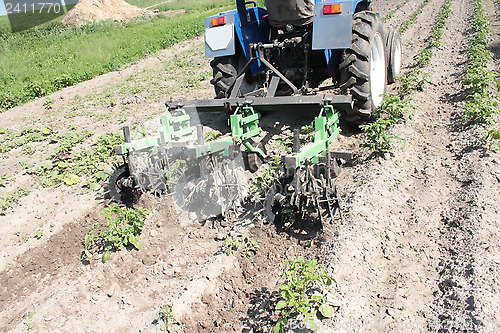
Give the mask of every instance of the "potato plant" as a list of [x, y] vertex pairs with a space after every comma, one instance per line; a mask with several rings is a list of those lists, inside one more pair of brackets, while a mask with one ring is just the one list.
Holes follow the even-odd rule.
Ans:
[[[482, 0], [476, 0], [473, 18], [473, 25], [475, 32], [468, 51], [467, 69], [462, 84], [468, 88], [469, 93], [467, 102], [464, 107], [465, 111], [463, 118], [464, 122], [474, 124], [479, 124], [486, 127], [495, 124], [500, 111], [498, 105], [498, 97], [495, 93], [494, 86], [496, 82], [498, 91], [498, 73], [487, 70], [492, 58], [492, 53], [488, 49], [489, 20], [485, 15], [482, 5]], [[483, 137], [484, 140], [490, 142], [490, 148], [495, 150], [498, 146], [498, 131], [490, 126], [490, 129], [486, 129], [486, 133]]]

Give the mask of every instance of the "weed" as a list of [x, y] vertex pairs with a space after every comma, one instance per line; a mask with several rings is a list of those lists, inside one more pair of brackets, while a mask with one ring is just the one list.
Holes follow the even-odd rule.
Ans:
[[225, 244], [227, 245], [227, 249], [226, 253], [229, 255], [233, 253], [233, 251], [241, 250], [245, 255], [247, 257], [251, 257], [251, 255], [256, 253], [259, 249], [258, 243], [254, 240], [250, 239], [250, 237], [239, 234], [234, 237], [235, 238], [227, 237], [225, 240]]
[[30, 190], [27, 188], [22, 188], [15, 190], [13, 193], [9, 194], [0, 194], [0, 216], [1, 216], [5, 215], [8, 210], [9, 209], [16, 204], [17, 204], [20, 198], [29, 194]]
[[91, 259], [90, 248], [95, 245], [98, 240], [102, 240], [104, 244], [104, 252], [102, 256], [102, 261], [105, 262], [110, 258], [112, 251], [116, 251], [122, 246], [126, 246], [131, 245], [138, 250], [141, 248], [141, 244], [137, 237], [141, 234], [147, 216], [149, 211], [141, 207], [134, 209], [116, 205], [102, 209], [101, 213], [106, 220], [106, 225], [103, 232], [96, 234], [94, 232], [100, 225], [93, 225], [85, 237], [84, 253]]
[[171, 324], [175, 324], [178, 323], [175, 319], [173, 314], [172, 307], [171, 305], [167, 304], [160, 308], [159, 315], [159, 321], [163, 322], [164, 326], [159, 329], [162, 331], [168, 331]]
[[7, 175], [0, 176], [0, 187], [5, 187], [12, 179], [13, 181], [13, 176], [9, 174], [5, 174]]
[[217, 131], [212, 131], [204, 134], [204, 138], [205, 142], [210, 142], [215, 140], [219, 138], [222, 134], [221, 132]]
[[327, 274], [325, 270], [319, 266], [316, 260], [308, 260], [301, 257], [290, 261], [288, 260], [284, 263], [288, 268], [285, 273], [286, 281], [279, 287], [281, 299], [276, 305], [276, 309], [281, 311], [281, 315], [272, 330], [276, 333], [282, 332], [287, 324], [290, 317], [301, 314], [305, 322], [309, 321], [314, 331], [314, 319], [319, 312], [324, 317], [330, 318], [333, 314], [333, 310], [331, 306], [326, 303], [325, 297], [317, 293], [321, 289], [332, 284], [335, 280]]

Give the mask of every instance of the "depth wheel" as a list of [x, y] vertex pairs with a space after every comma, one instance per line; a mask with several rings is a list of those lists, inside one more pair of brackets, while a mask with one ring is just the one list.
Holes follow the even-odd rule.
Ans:
[[352, 39], [351, 47], [343, 52], [342, 59], [340, 66], [341, 89], [345, 93], [349, 91], [352, 95], [354, 100], [354, 104], [353, 108], [347, 111], [347, 121], [358, 124], [369, 120], [374, 114], [377, 108], [383, 101], [387, 86], [387, 65], [385, 47], [385, 35], [381, 20], [378, 14], [368, 11], [362, 11], [353, 15]]
[[129, 186], [130, 180], [130, 172], [128, 166], [124, 164], [120, 166], [113, 172], [109, 178], [108, 183], [108, 189], [110, 196], [112, 200], [118, 203], [122, 203], [129, 202], [133, 199], [133, 188]]

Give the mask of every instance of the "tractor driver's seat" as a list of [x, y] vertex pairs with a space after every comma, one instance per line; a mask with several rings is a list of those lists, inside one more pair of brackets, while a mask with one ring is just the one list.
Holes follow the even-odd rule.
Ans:
[[314, 0], [265, 0], [268, 13], [269, 21], [270, 25], [274, 28], [280, 29], [286, 27], [287, 23], [297, 27], [301, 27], [309, 24], [313, 21], [314, 9]]

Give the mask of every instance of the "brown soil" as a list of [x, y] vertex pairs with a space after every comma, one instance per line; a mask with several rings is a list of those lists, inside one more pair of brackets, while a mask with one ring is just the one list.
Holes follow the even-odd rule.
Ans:
[[149, 16], [154, 14], [151, 11], [128, 4], [125, 0], [81, 0], [67, 14], [62, 21], [63, 24], [78, 26], [85, 24], [98, 22], [109, 19], [117, 21], [128, 21], [138, 16]]
[[[311, 241], [301, 233], [283, 232], [259, 218], [260, 205], [246, 207], [238, 217], [230, 219], [215, 218], [201, 223], [181, 223], [172, 217], [170, 198], [143, 195], [138, 205], [152, 210], [141, 236], [142, 250], [123, 249], [113, 254], [107, 263], [83, 256], [83, 237], [92, 224], [103, 219], [99, 211], [108, 203], [101, 193], [88, 192], [77, 185], [44, 189], [20, 166], [19, 161], [37, 163], [52, 151], [52, 146], [30, 144], [37, 152], [34, 156], [19, 147], [0, 160], [1, 174], [11, 173], [15, 178], [0, 192], [9, 193], [19, 187], [30, 187], [30, 193], [0, 219], [0, 331], [149, 332], [160, 331], [159, 310], [166, 304], [172, 305], [177, 322], [169, 327], [174, 332], [268, 332], [279, 316], [274, 307], [278, 299], [278, 287], [284, 280], [284, 260], [300, 256], [317, 259], [338, 282], [330, 291], [338, 304], [334, 318], [321, 322], [320, 332], [498, 332], [500, 328], [500, 246], [498, 217], [500, 210], [500, 156], [476, 141], [482, 128], [462, 125], [461, 116], [466, 95], [461, 84], [471, 32], [472, 0], [454, 0], [441, 45], [425, 70], [430, 73], [433, 84], [412, 96], [416, 107], [413, 117], [391, 129], [391, 134], [402, 139], [385, 158], [371, 158], [368, 151], [359, 147], [365, 135], [345, 125], [337, 143], [339, 148], [354, 151], [355, 157], [336, 181], [343, 200], [343, 218], [325, 226], [323, 234]], [[154, 130], [165, 100], [212, 98], [213, 90], [209, 83], [211, 72], [203, 53], [203, 39], [199, 38], [170, 48], [120, 71], [110, 73], [51, 95], [53, 109], [47, 110], [40, 99], [0, 114], [1, 127], [19, 130], [29, 125], [64, 132], [71, 125], [90, 130], [97, 136], [107, 132], [118, 132], [123, 125], [129, 125], [137, 132]], [[432, 0], [403, 36], [403, 73], [414, 65], [413, 56], [427, 43], [431, 28], [443, 0]], [[262, 117], [264, 132], [283, 137], [291, 133], [291, 128], [308, 122], [314, 115], [288, 115], [274, 113]], [[259, 244], [259, 252], [248, 257], [240, 251], [227, 255], [224, 238], [244, 233]], [[226, 114], [200, 114], [204, 128], [227, 131]], [[422, 1], [411, 0], [386, 22], [387, 26], [398, 27]], [[397, 0], [383, 0], [375, 7], [384, 16], [397, 4]], [[494, 51], [498, 37], [498, 17], [490, 16]], [[488, 16], [499, 12], [498, 2], [483, 0]], [[295, 331], [308, 331], [295, 321]], [[269, 147], [276, 150], [275, 141], [270, 140]], [[34, 237], [36, 231], [44, 232], [41, 238]], [[499, 65], [496, 53], [493, 66]]]

